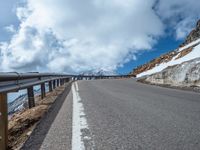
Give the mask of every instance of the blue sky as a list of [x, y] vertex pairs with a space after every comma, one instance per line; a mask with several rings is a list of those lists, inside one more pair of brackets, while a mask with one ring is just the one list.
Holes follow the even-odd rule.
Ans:
[[1, 13], [0, 18], [0, 41], [7, 41], [11, 38], [12, 34], [6, 31], [5, 27], [11, 25], [11, 24], [15, 26], [16, 28], [19, 24], [19, 21], [16, 15], [15, 11], [16, 5], [17, 5], [16, 0], [9, 0], [3, 1], [5, 0], [0, 0], [0, 15]]
[[196, 22], [200, 17], [199, 9], [200, 7], [200, 2], [195, 0], [175, 0], [171, 1], [165, 0], [150, 0], [145, 3], [140, 0], [127, 0], [123, 1], [115, 0], [90, 0], [86, 1], [76, 0], [58, 0], [54, 1], [50, 0], [0, 0], [0, 15], [0, 71], [10, 71], [27, 72], [27, 71], [72, 73], [76, 74], [91, 71], [96, 72], [102, 70], [108, 73], [112, 73], [116, 72], [120, 74], [124, 74], [129, 72], [134, 68], [149, 61], [154, 58], [173, 49], [177, 48], [187, 35], [195, 26]]
[[135, 69], [136, 67], [144, 64], [147, 63], [153, 59], [159, 57], [159, 56], [168, 52], [176, 49], [183, 41], [184, 40], [178, 40], [173, 37], [173, 35], [169, 36], [159, 39], [157, 44], [149, 51], [144, 51], [137, 54], [137, 59], [135, 60], [133, 60], [123, 65], [125, 66], [118, 68], [117, 73], [120, 74], [126, 74], [132, 71], [134, 67]]

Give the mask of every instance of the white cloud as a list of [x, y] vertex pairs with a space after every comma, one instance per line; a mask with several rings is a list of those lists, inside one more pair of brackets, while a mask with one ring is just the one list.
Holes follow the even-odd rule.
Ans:
[[14, 25], [11, 25], [7, 26], [4, 28], [7, 32], [11, 33], [15, 33], [16, 31]]
[[173, 28], [174, 28], [176, 34], [175, 35], [177, 39], [183, 39], [191, 30], [195, 25], [197, 20], [200, 19], [200, 15], [199, 11], [200, 7], [200, 1], [194, 0], [158, 0], [157, 7], [156, 5], [157, 12], [161, 18], [163, 20], [167, 23], [168, 27]]
[[151, 8], [153, 5], [154, 0], [151, 0], [145, 4], [139, 0], [128, 0], [124, 1], [114, 0], [109, 1], [105, 0], [91, 0], [85, 1], [77, 0], [73, 1], [67, 0], [59, 0], [55, 1], [51, 0], [27, 0], [27, 6], [21, 7], [17, 9], [17, 15], [21, 22], [20, 29], [13, 37], [6, 50], [4, 50], [3, 65], [5, 65], [8, 70], [43, 71], [75, 72], [76, 73], [95, 69], [111, 71], [115, 71], [118, 66], [134, 58], [134, 52], [143, 49], [150, 49], [155, 42], [155, 37], [161, 35], [163, 28], [162, 24]]
[[[78, 73], [86, 71], [97, 70], [115, 71], [120, 66], [132, 59], [136, 59], [134, 54], [141, 50], [148, 50], [155, 44], [158, 37], [164, 34], [164, 28], [162, 20], [166, 20], [172, 16], [171, 11], [176, 12], [171, 6], [167, 7], [163, 5], [168, 1], [166, 0], [160, 1], [157, 5], [157, 13], [162, 18], [160, 19], [152, 8], [156, 0], [149, 0], [144, 3], [142, 0], [127, 0], [123, 1], [119, 0], [89, 0], [85, 1], [79, 0], [27, 0], [27, 5], [22, 7], [17, 8], [17, 15], [21, 23], [17, 32], [13, 37], [10, 42], [4, 44], [0, 47], [1, 51], [1, 63], [4, 71], [12, 70], [19, 71], [48, 71], [57, 72]], [[177, 28], [177, 33], [180, 37], [185, 36], [185, 30], [188, 31], [187, 23], [183, 24], [184, 30], [179, 29]], [[182, 13], [181, 9], [177, 14]], [[160, 11], [164, 8], [165, 12]], [[178, 2], [180, 0], [174, 0]], [[168, 5], [174, 5], [173, 3]]]

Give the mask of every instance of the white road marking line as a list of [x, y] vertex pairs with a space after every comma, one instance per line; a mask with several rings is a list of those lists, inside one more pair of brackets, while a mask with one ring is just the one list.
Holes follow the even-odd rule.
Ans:
[[78, 84], [79, 83], [75, 82], [75, 87], [78, 93], [79, 90], [78, 85]]
[[72, 125], [72, 150], [85, 150], [85, 148], [83, 140], [85, 138], [89, 138], [87, 137], [83, 137], [82, 132], [84, 129], [88, 129], [88, 127], [87, 120], [86, 120], [83, 106], [81, 102], [81, 99], [78, 92], [78, 85], [76, 81], [74, 84], [72, 84], [73, 103], [73, 108]]

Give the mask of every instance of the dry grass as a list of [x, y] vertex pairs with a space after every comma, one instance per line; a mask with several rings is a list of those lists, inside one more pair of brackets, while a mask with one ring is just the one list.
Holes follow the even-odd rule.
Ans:
[[54, 102], [56, 100], [57, 96], [61, 94], [64, 91], [65, 87], [63, 86], [61, 87], [59, 87], [52, 92], [51, 93], [47, 93], [45, 98], [42, 101], [40, 97], [41, 96], [36, 96], [35, 100], [36, 102], [36, 107], [35, 107], [31, 109], [26, 109], [16, 113], [11, 117], [9, 121], [8, 134], [8, 139], [9, 149], [14, 150], [18, 150], [28, 138], [30, 136], [36, 125], [38, 123], [42, 117], [48, 110]]

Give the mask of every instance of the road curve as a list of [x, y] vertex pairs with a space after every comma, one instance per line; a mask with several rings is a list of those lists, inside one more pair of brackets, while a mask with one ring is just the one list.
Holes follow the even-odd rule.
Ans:
[[82, 81], [78, 82], [79, 93], [84, 109], [85, 116], [94, 142], [94, 149], [101, 150], [144, 150], [200, 150], [200, 94], [198, 93], [158, 87], [135, 82], [132, 78], [127, 80], [104, 80]]
[[200, 150], [200, 94], [192, 92], [165, 88], [138, 83], [133, 79], [120, 79], [118, 80], [102, 80], [80, 81], [74, 83], [68, 96], [66, 97], [67, 91], [58, 99], [53, 107], [41, 121], [30, 138], [22, 149], [27, 150], [84, 150], [169, 150]]

